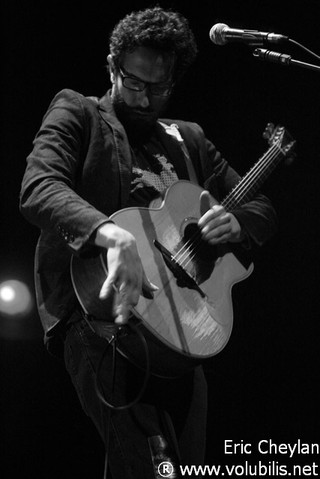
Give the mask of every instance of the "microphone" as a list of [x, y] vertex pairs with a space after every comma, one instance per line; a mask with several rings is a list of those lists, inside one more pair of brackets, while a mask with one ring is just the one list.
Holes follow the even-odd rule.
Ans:
[[252, 30], [238, 29], [231, 28], [227, 25], [222, 23], [217, 23], [210, 29], [209, 36], [212, 42], [217, 45], [224, 45], [229, 42], [243, 42], [253, 46], [262, 46], [266, 43], [278, 43], [283, 42], [289, 40], [289, 37], [282, 35], [274, 33], [266, 32], [261, 32], [256, 30]]

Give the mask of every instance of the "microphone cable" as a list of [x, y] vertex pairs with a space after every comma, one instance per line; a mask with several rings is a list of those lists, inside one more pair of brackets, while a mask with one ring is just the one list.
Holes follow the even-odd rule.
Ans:
[[107, 345], [99, 361], [95, 376], [95, 388], [98, 396], [102, 403], [110, 409], [116, 411], [128, 409], [137, 403], [143, 395], [145, 391], [148, 380], [150, 376], [150, 359], [149, 350], [146, 339], [137, 326], [128, 322], [124, 327], [131, 329], [131, 331], [137, 335], [141, 342], [143, 347], [145, 359], [145, 367], [143, 368], [145, 372], [143, 382], [140, 390], [136, 397], [128, 403], [123, 405], [115, 405], [109, 402], [105, 397], [98, 382], [99, 377], [102, 365], [110, 346], [112, 346], [112, 394], [114, 390], [116, 367], [116, 358], [117, 342], [119, 334], [122, 332], [122, 326], [119, 327], [116, 333], [112, 335], [110, 339], [107, 339]]
[[319, 60], [320, 60], [320, 56], [318, 55], [314, 52], [300, 43], [290, 38], [289, 37], [288, 42], [289, 42], [299, 47], [311, 55]]
[[[111, 372], [112, 376], [111, 385], [111, 399], [114, 391], [116, 372], [116, 358], [118, 337], [122, 332], [123, 327], [119, 326], [117, 330], [110, 338], [106, 338], [107, 344], [98, 363], [97, 369], [95, 373], [95, 390], [99, 399], [107, 408], [106, 432], [105, 445], [105, 453], [103, 479], [107, 479], [109, 458], [110, 431], [111, 421], [111, 415], [112, 411], [119, 411], [129, 409], [140, 401], [146, 389], [147, 383], [150, 376], [150, 358], [148, 344], [143, 334], [136, 325], [131, 324], [130, 321], [124, 327], [131, 329], [131, 332], [137, 335], [140, 340], [143, 347], [145, 358], [145, 372], [143, 382], [139, 392], [134, 399], [126, 404], [120, 405], [116, 405], [107, 400], [102, 390], [99, 379], [102, 366], [110, 347], [112, 347], [112, 365]], [[93, 331], [98, 334], [87, 318], [85, 318], [86, 322]]]

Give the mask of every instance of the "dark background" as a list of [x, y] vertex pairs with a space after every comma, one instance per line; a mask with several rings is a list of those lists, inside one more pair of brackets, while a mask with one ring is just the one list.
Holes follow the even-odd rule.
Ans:
[[[319, 252], [318, 248], [319, 220], [320, 99], [319, 72], [261, 62], [253, 57], [250, 46], [232, 43], [220, 48], [210, 42], [208, 34], [213, 23], [222, 22], [234, 27], [282, 33], [320, 54], [319, 1], [227, 0], [188, 2], [181, 1], [159, 1], [163, 7], [173, 7], [188, 17], [197, 39], [200, 52], [196, 63], [172, 99], [168, 115], [199, 122], [216, 145], [239, 172], [244, 173], [268, 147], [261, 134], [268, 122], [284, 124], [297, 141], [298, 158], [291, 167], [281, 165], [265, 185], [264, 190], [272, 200], [279, 216], [278, 234], [260, 250], [252, 276], [234, 288], [235, 322], [233, 334], [225, 350], [205, 365], [209, 385], [208, 464], [240, 463], [274, 459], [280, 462], [313, 462], [311, 456], [297, 456], [290, 461], [287, 456], [224, 456], [223, 443], [225, 439], [242, 440], [255, 444], [261, 439], [271, 439], [275, 442], [319, 442]], [[1, 215], [0, 280], [18, 278], [33, 288], [33, 254], [38, 231], [24, 221], [18, 211], [18, 196], [26, 158], [32, 147], [32, 141], [52, 96], [63, 87], [72, 88], [85, 94], [102, 96], [109, 85], [104, 65], [108, 51], [108, 33], [118, 19], [131, 10], [149, 6], [151, 2], [121, 2], [92, 0], [88, 2], [56, 1], [47, 2], [6, 0], [1, 6], [1, 62], [2, 66], [1, 113]], [[7, 471], [1, 478], [29, 477], [43, 479], [75, 477], [92, 479], [102, 477], [103, 465], [103, 450], [94, 428], [82, 412], [63, 366], [45, 352], [37, 313], [34, 309], [23, 321], [0, 317], [1, 353], [1, 444], [4, 448]], [[294, 59], [312, 63], [317, 60], [293, 45], [283, 45], [271, 49], [291, 54]]]

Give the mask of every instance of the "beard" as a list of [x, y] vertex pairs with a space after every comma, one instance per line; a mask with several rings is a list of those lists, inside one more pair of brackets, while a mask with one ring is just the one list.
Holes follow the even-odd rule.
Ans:
[[130, 144], [137, 145], [142, 144], [150, 138], [155, 128], [160, 113], [150, 107], [146, 108], [128, 106], [123, 99], [117, 90], [113, 92], [111, 97], [114, 110], [118, 119], [123, 126], [127, 134]]

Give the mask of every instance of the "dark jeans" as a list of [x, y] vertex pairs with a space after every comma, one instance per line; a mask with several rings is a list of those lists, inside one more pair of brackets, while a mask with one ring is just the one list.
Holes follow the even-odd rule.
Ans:
[[[102, 365], [99, 369], [99, 380], [105, 399], [110, 403], [117, 405], [127, 404], [137, 397], [143, 383], [144, 373], [133, 365], [120, 354], [116, 352], [116, 368], [113, 381], [112, 366], [112, 346], [107, 347], [108, 342], [93, 332], [85, 320], [80, 318], [68, 328], [65, 341], [65, 363], [85, 412], [93, 421], [106, 445], [109, 430], [108, 462], [114, 479], [153, 479], [158, 477], [157, 466], [159, 462], [169, 461], [173, 464], [203, 464], [205, 449], [206, 410], [207, 400], [206, 383], [202, 368], [198, 367], [187, 375], [173, 379], [164, 379], [151, 375], [141, 400], [128, 409], [112, 411], [100, 400], [95, 387], [95, 376], [103, 353], [105, 353]], [[177, 474], [170, 477], [180, 477], [176, 466]]]

